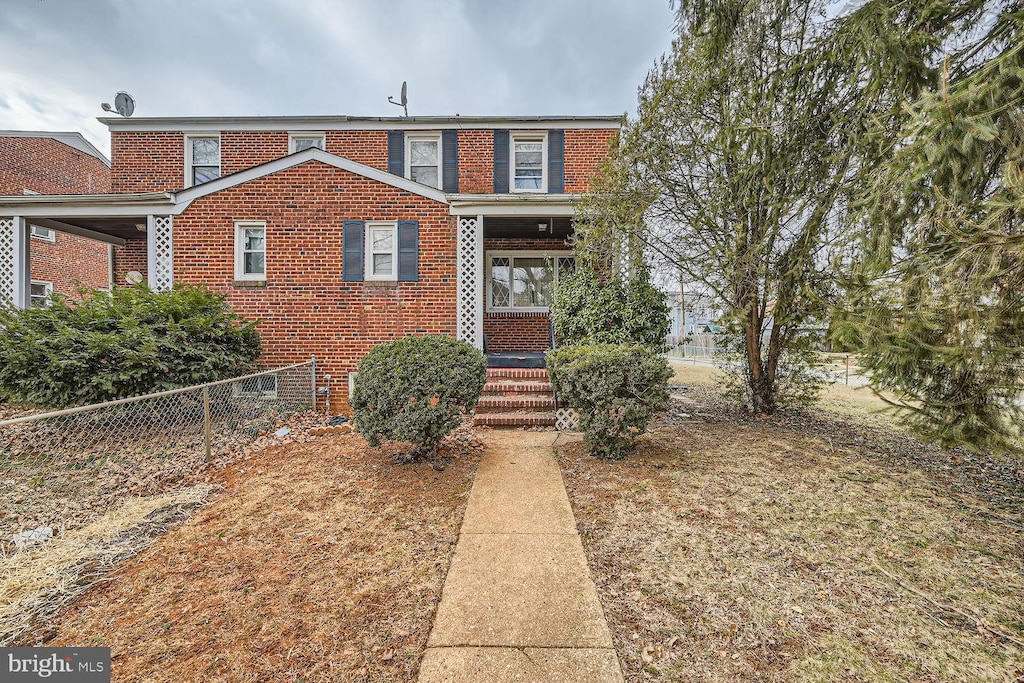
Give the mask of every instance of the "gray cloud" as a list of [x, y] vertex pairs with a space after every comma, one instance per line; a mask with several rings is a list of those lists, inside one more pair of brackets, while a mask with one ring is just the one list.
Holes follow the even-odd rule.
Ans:
[[667, 0], [547, 0], [431, 0], [216, 0], [5, 0], [0, 9], [0, 128], [80, 130], [103, 151], [109, 147], [106, 129], [95, 121], [101, 101], [110, 101], [117, 89], [132, 92], [138, 103], [137, 116], [346, 114], [390, 116], [401, 112], [387, 102], [387, 95], [397, 95], [402, 80], [409, 80], [410, 115], [618, 114], [634, 108], [636, 89], [656, 58], [670, 46], [672, 18]]

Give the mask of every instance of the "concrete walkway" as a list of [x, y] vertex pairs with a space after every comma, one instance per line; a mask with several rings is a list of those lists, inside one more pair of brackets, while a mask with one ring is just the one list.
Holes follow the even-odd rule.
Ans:
[[623, 679], [605, 618], [587, 565], [568, 498], [551, 447], [558, 434], [550, 432], [493, 431], [485, 439], [486, 448], [471, 494], [461, 531], [419, 675], [420, 683], [458, 682], [523, 683], [559, 682], [620, 683]]

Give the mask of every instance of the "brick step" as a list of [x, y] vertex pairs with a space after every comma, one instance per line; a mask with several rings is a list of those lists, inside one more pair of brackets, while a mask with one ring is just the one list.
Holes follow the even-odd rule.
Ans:
[[499, 381], [487, 381], [484, 386], [483, 391], [484, 395], [500, 395], [505, 396], [513, 394], [552, 394], [552, 386], [550, 382], [534, 381], [501, 380]]
[[480, 426], [503, 427], [530, 426], [555, 426], [556, 418], [554, 412], [504, 412], [500, 413], [486, 413], [474, 415], [474, 425]]
[[555, 406], [554, 396], [548, 395], [535, 395], [530, 394], [515, 396], [483, 396], [476, 406], [476, 413], [493, 413], [519, 411], [536, 412], [554, 410]]
[[544, 381], [548, 381], [548, 373], [546, 369], [540, 368], [489, 368], [487, 371], [487, 379], [520, 379]]

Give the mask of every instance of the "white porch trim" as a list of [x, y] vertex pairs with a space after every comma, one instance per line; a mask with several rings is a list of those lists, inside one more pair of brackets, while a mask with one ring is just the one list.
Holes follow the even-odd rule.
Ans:
[[465, 216], [459, 218], [457, 222], [457, 338], [483, 350], [483, 316], [484, 272], [483, 227], [484, 217], [480, 215], [471, 217]]
[[19, 216], [0, 217], [0, 305], [8, 304], [21, 309], [30, 307], [31, 276], [30, 267], [30, 258], [31, 242], [30, 227], [23, 217]]
[[147, 218], [147, 263], [148, 285], [151, 290], [158, 292], [170, 290], [173, 286], [173, 217], [169, 215], [156, 216], [151, 214]]
[[466, 215], [508, 217], [572, 217], [576, 213], [574, 204], [582, 197], [578, 194], [553, 194], [522, 193], [511, 195], [477, 195], [451, 194], [447, 196], [451, 214], [457, 216]]

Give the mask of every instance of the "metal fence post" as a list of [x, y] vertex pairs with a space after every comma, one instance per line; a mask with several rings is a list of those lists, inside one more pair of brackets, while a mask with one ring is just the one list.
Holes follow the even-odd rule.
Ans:
[[205, 458], [208, 463], [211, 459], [212, 441], [211, 418], [210, 397], [209, 386], [204, 386], [203, 391], [204, 423], [205, 441]]
[[845, 358], [845, 374], [846, 378], [845, 381], [846, 385], [849, 385], [849, 356], [848, 354]]
[[311, 408], [315, 411], [317, 407], [317, 398], [316, 375], [316, 358], [314, 354], [311, 358], [311, 397], [312, 401]]

